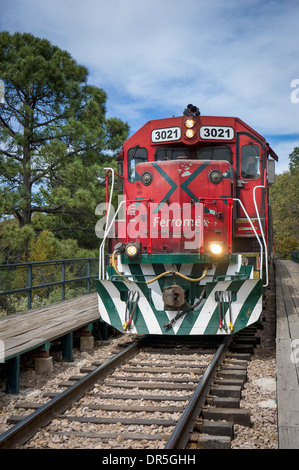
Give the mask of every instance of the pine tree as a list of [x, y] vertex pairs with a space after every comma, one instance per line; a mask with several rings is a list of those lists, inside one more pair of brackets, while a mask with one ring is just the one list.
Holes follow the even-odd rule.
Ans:
[[[28, 34], [0, 32], [0, 79], [4, 81], [5, 97], [0, 104], [0, 216], [15, 216], [21, 228], [31, 223], [33, 214], [41, 214], [36, 220], [45, 227], [58, 233], [62, 230], [94, 231], [94, 213], [96, 205], [104, 199], [103, 179], [104, 173], [102, 169], [108, 163], [111, 167], [111, 154], [118, 152], [122, 143], [128, 136], [128, 125], [117, 118], [106, 118], [106, 94], [103, 90], [87, 84], [88, 72], [84, 66], [78, 65], [69, 53], [58, 48], [45, 39], [41, 39]], [[51, 214], [45, 225], [42, 214]]]

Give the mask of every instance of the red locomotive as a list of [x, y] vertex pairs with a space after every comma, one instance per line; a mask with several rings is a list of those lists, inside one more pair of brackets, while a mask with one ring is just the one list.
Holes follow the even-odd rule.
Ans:
[[[104, 321], [125, 332], [156, 334], [231, 334], [256, 321], [260, 317], [263, 288], [268, 284], [268, 267], [269, 249], [272, 245], [270, 212], [268, 194], [269, 185], [274, 182], [274, 161], [279, 159], [262, 136], [238, 118], [228, 117], [201, 116], [197, 107], [188, 104], [183, 116], [149, 121], [125, 142], [118, 158], [118, 176], [124, 198], [115, 212], [111, 209], [100, 252], [100, 279], [97, 284], [100, 312]], [[105, 266], [104, 247], [108, 237], [112, 265]]]

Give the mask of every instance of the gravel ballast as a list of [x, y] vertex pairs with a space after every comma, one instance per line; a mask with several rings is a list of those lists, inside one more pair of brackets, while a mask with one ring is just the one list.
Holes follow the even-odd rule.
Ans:
[[[248, 379], [242, 392], [241, 408], [245, 408], [251, 410], [251, 427], [234, 425], [234, 438], [231, 445], [232, 449], [278, 449], [276, 394], [276, 371], [275, 316], [274, 297], [269, 290], [267, 308], [264, 313], [263, 329], [258, 330], [257, 335], [261, 337], [261, 344], [257, 346], [251, 360], [248, 365]], [[46, 377], [37, 375], [33, 369], [29, 367], [20, 374], [20, 393], [16, 395], [6, 395], [5, 390], [5, 382], [2, 376], [0, 384], [0, 432], [4, 432], [11, 426], [7, 424], [7, 418], [12, 415], [24, 414], [24, 410], [15, 407], [20, 402], [29, 401], [43, 403], [47, 401], [44, 395], [48, 392], [61, 391], [58, 385], [72, 376], [80, 374], [80, 369], [84, 366], [90, 366], [93, 362], [108, 359], [113, 353], [129, 340], [127, 335], [116, 337], [104, 342], [99, 341], [95, 343], [95, 349], [91, 352], [81, 352], [77, 349], [74, 350], [74, 363], [65, 363], [54, 360], [54, 368], [52, 374]], [[70, 423], [65, 419], [65, 436], [50, 436], [48, 432], [41, 432], [37, 438], [40, 446], [46, 448], [67, 448], [69, 439], [67, 434], [69, 430], [79, 428], [76, 422]], [[78, 436], [78, 447], [92, 448], [92, 438], [84, 443]], [[119, 442], [119, 448], [132, 448], [130, 442], [124, 442], [120, 435]], [[162, 428], [152, 427], [155, 434], [164, 433]], [[76, 447], [76, 438], [72, 437], [72, 448]], [[153, 448], [159, 448], [159, 442], [153, 441]], [[90, 425], [90, 433], [95, 429], [94, 425]], [[142, 440], [136, 445], [142, 448]], [[109, 443], [105, 443], [104, 448], [109, 448]], [[130, 430], [138, 433], [138, 428]], [[117, 432], [117, 425], [114, 425], [114, 431]], [[52, 424], [55, 428], [55, 420]], [[42, 439], [45, 441], [43, 446]]]

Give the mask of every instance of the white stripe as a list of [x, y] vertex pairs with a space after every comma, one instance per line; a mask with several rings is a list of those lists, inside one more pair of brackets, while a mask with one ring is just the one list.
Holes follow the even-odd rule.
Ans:
[[262, 302], [263, 296], [262, 294], [252, 312], [248, 323], [246, 324], [249, 325], [256, 322], [259, 318], [261, 314], [262, 310]]
[[218, 307], [218, 303], [215, 299], [215, 292], [223, 290], [227, 290], [231, 283], [231, 281], [223, 281], [217, 283], [206, 300], [204, 306], [194, 324], [190, 333], [191, 334], [203, 334], [211, 319], [216, 307]]
[[104, 303], [103, 302], [99, 294], [98, 295], [98, 303], [100, 316], [106, 323], [110, 324], [110, 321], [109, 316]]
[[[154, 313], [148, 301], [136, 283], [131, 281], [123, 281], [124, 285], [131, 291], [136, 291], [140, 293], [140, 298], [138, 302], [138, 306], [140, 310], [143, 317], [145, 323], [148, 329], [150, 334], [162, 334], [161, 329]], [[101, 282], [108, 292], [114, 304], [120, 318], [122, 325], [125, 321], [126, 302], [120, 299], [120, 294], [119, 290], [115, 287], [111, 281], [101, 281]], [[131, 333], [137, 333], [134, 323], [134, 318], [129, 330], [126, 330], [126, 332]]]

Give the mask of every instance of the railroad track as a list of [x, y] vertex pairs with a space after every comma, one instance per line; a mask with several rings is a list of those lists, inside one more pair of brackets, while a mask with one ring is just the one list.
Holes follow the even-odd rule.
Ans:
[[[150, 343], [153, 337], [142, 337], [100, 365], [95, 364], [93, 370], [82, 370], [83, 377], [72, 377], [70, 381], [61, 385], [67, 388], [43, 405], [36, 405], [37, 409], [26, 416], [12, 417], [10, 422], [15, 425], [0, 436], [0, 448], [37, 448], [40, 441], [45, 442], [50, 439], [65, 448], [89, 447], [104, 448], [119, 448], [122, 441], [128, 442], [129, 448], [154, 448], [177, 449], [211, 447], [229, 448], [233, 433], [233, 423], [250, 425], [250, 417], [248, 411], [239, 408], [242, 386], [246, 378], [246, 362], [241, 355], [234, 356], [229, 350], [231, 343], [231, 337], [224, 337], [219, 346], [213, 350], [204, 348], [195, 343], [187, 345], [176, 346], [170, 343], [160, 346]], [[34, 404], [23, 403], [18, 406], [24, 409], [34, 409]], [[219, 421], [224, 419], [228, 419], [227, 423]]]

